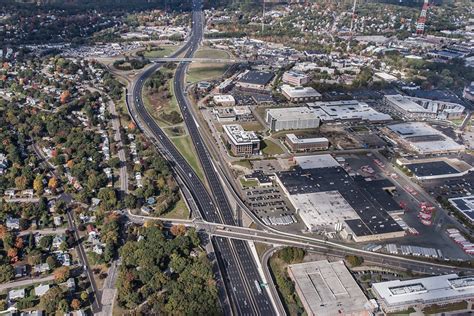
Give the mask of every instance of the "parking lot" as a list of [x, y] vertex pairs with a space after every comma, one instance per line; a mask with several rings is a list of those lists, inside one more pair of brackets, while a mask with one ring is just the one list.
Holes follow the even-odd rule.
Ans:
[[299, 231], [305, 228], [304, 226], [298, 218], [290, 202], [285, 197], [280, 187], [276, 184], [244, 189], [245, 200], [247, 204], [253, 212], [267, 224], [281, 228], [285, 227], [284, 230], [293, 231]]
[[[394, 200], [403, 205], [405, 212], [400, 218], [406, 223], [408, 227], [414, 228], [417, 234], [409, 234], [405, 237], [397, 240], [397, 244], [402, 245], [410, 245], [440, 249], [445, 256], [456, 258], [466, 258], [467, 255], [454, 245], [445, 233], [445, 228], [451, 219], [444, 213], [440, 210], [435, 213], [434, 220], [434, 224], [430, 226], [423, 225], [418, 217], [420, 207], [420, 203], [423, 199], [420, 193], [415, 190], [412, 183], [396, 175], [392, 176], [395, 170], [389, 161], [383, 160], [383, 168], [374, 162], [375, 155], [346, 155], [343, 164], [353, 173], [358, 173], [366, 177], [377, 179], [387, 178], [395, 184], [396, 190], [393, 194]], [[443, 190], [444, 183], [451, 183], [451, 186], [458, 181], [444, 179], [440, 181], [434, 181], [430, 182], [430, 187], [434, 190]], [[467, 183], [469, 180], [465, 179], [461, 185], [461, 188], [470, 187]], [[474, 174], [470, 178], [471, 183], [474, 183]], [[369, 170], [371, 169], [375, 172], [369, 173], [363, 170]], [[370, 167], [362, 170], [364, 166]], [[430, 191], [426, 190], [430, 195]]]

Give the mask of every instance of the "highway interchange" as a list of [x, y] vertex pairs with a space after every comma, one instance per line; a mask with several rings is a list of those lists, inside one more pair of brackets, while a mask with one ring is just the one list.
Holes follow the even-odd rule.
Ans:
[[[145, 108], [141, 95], [144, 84], [149, 77], [164, 64], [156, 63], [141, 74], [132, 82], [130, 92], [127, 96], [127, 105], [130, 113], [138, 125], [157, 147], [173, 168], [185, 194], [188, 204], [197, 207], [203, 220], [192, 225], [210, 234], [219, 263], [233, 312], [240, 315], [270, 315], [281, 314], [281, 305], [273, 300], [259, 285], [263, 281], [246, 240], [256, 241], [273, 244], [299, 246], [309, 250], [343, 257], [347, 254], [363, 255], [365, 259], [371, 262], [384, 264], [427, 274], [449, 273], [453, 271], [472, 272], [471, 269], [453, 267], [446, 265], [428, 263], [425, 261], [369, 252], [343, 245], [314, 238], [283, 233], [269, 227], [260, 230], [238, 227], [230, 204], [222, 183], [221, 178], [239, 205], [255, 220], [255, 216], [248, 210], [225, 176], [219, 177], [220, 168], [213, 163], [206, 145], [201, 136], [200, 128], [192, 114], [185, 90], [185, 78], [188, 64], [187, 60], [192, 58], [199, 46], [203, 33], [203, 19], [200, 0], [194, 0], [193, 9], [193, 29], [188, 41], [169, 58], [176, 58], [183, 54], [183, 59], [177, 66], [174, 79], [174, 91], [185, 123], [193, 142], [208, 184], [209, 191], [193, 169]], [[257, 226], [262, 227], [261, 223], [257, 220]]]
[[[191, 167], [145, 109], [141, 96], [142, 89], [146, 79], [154, 73], [162, 64], [156, 64], [146, 70], [134, 83], [132, 90], [132, 94], [128, 96], [128, 105], [135, 107], [130, 110], [135, 119], [144, 123], [138, 125], [147, 131], [157, 143], [160, 150], [170, 162], [177, 173], [189, 189], [198, 205], [202, 216], [206, 221], [231, 225], [235, 225], [233, 213], [205, 145], [200, 136], [199, 128], [191, 114], [183, 86], [188, 63], [178, 63], [174, 79], [175, 94], [182, 112], [183, 118], [191, 136], [212, 193], [212, 198], [205, 186]], [[240, 315], [270, 315], [275, 313], [269, 297], [259, 286], [262, 281], [246, 241], [240, 240], [233, 240], [226, 238], [213, 238], [212, 240], [220, 265], [221, 270], [234, 312]], [[189, 58], [193, 56], [199, 45], [202, 38], [203, 20], [200, 1], [194, 1], [193, 20], [193, 30], [188, 42], [172, 55], [177, 56], [185, 52], [184, 58]]]

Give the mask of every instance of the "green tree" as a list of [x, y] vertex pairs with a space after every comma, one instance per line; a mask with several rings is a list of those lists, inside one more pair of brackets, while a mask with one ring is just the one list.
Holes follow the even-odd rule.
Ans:
[[360, 266], [364, 261], [363, 257], [361, 257], [354, 255], [347, 255], [346, 254], [345, 259], [352, 267]]
[[52, 315], [53, 314], [57, 311], [59, 306], [59, 302], [64, 298], [64, 294], [62, 289], [58, 286], [55, 286], [51, 288], [40, 298], [40, 307], [45, 310], [45, 311], [48, 315]]
[[4, 265], [0, 265], [0, 283], [8, 282], [14, 278], [14, 270], [11, 264], [4, 264]]

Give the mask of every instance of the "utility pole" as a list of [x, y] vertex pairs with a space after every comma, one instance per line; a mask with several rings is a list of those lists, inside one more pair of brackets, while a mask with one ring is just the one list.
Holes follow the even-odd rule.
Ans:
[[261, 24], [262, 30], [262, 35], [264, 32], [264, 27], [265, 11], [265, 0], [263, 0], [263, 7], [262, 22], [262, 26]]

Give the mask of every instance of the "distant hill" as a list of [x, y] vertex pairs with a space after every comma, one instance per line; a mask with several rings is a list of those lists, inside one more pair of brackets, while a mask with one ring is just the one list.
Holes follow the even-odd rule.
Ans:
[[0, 0], [0, 4], [5, 3], [24, 5], [31, 5], [57, 7], [93, 8], [102, 9], [134, 9], [157, 8], [178, 9], [182, 10], [185, 9], [189, 9], [192, 2], [192, 0]]

